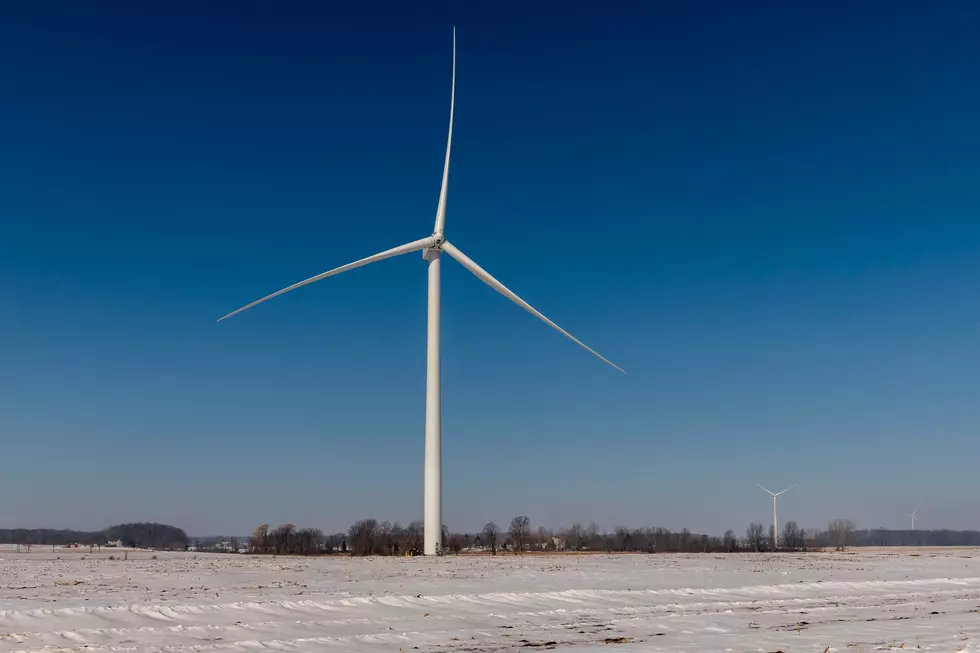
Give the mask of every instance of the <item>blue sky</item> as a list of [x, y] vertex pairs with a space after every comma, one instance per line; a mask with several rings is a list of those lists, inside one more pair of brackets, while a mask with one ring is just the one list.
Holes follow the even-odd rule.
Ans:
[[458, 27], [457, 113], [446, 232], [456, 245], [537, 308], [631, 373], [623, 377], [447, 261], [443, 276], [445, 521], [461, 531], [524, 514], [552, 528], [592, 518], [602, 526], [659, 524], [714, 533], [768, 519], [769, 500], [754, 484], [801, 486], [781, 499], [781, 516], [811, 527], [843, 515], [869, 526], [904, 527], [915, 503], [922, 527], [978, 527], [978, 348], [980, 101], [980, 8], [973, 3], [677, 3], [386, 3], [167, 3], [152, 9], [130, 3], [25, 3], [3, 9], [0, 34], [0, 421], [4, 463], [0, 484], [2, 526], [96, 527], [131, 518], [169, 521], [193, 532], [246, 532], [266, 520], [339, 530], [364, 515], [407, 521], [421, 517], [426, 273], [421, 256], [409, 255], [330, 279], [217, 325], [214, 319], [283, 285], [430, 233], [437, 200], [448, 110], [452, 24]]

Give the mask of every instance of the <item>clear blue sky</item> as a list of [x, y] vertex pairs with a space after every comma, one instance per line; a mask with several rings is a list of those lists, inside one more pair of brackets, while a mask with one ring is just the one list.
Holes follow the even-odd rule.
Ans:
[[768, 520], [769, 500], [754, 484], [801, 486], [782, 499], [781, 516], [811, 527], [844, 515], [864, 525], [904, 527], [916, 502], [922, 527], [980, 527], [979, 401], [980, 182], [980, 7], [975, 3], [733, 3], [720, 1], [647, 3], [215, 3], [20, 3], [4, 7], [0, 28], [0, 525], [97, 528], [122, 519], [156, 519], [196, 532], [246, 532], [265, 520], [340, 530], [364, 515], [407, 521], [421, 517], [426, 270], [419, 254], [385, 262], [304, 289], [217, 325], [214, 319], [278, 287], [431, 232], [445, 147], [452, 25], [458, 28], [457, 117], [446, 232], [450, 240], [536, 307], [631, 373], [624, 377], [538, 322], [447, 259], [443, 275], [445, 520], [452, 528], [469, 530], [522, 513], [552, 528], [591, 518], [603, 526], [657, 524], [713, 532]]

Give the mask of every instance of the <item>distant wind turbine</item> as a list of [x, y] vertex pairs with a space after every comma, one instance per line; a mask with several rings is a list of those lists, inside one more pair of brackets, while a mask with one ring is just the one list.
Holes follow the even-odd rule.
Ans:
[[424, 491], [424, 555], [434, 555], [439, 553], [442, 530], [441, 389], [440, 341], [441, 299], [441, 253], [446, 253], [486, 284], [609, 365], [624, 373], [624, 370], [584, 344], [535, 309], [492, 276], [484, 269], [445, 239], [444, 234], [453, 121], [456, 59], [455, 28], [453, 34], [453, 65], [451, 99], [447, 145], [440, 192], [435, 218], [434, 230], [430, 236], [390, 249], [308, 278], [255, 301], [220, 318], [219, 322], [273, 298], [314, 282], [363, 266], [400, 255], [421, 251], [428, 264], [428, 295]]
[[913, 509], [913, 510], [910, 516], [911, 516], [912, 528], [913, 531], [916, 530], [915, 522], [917, 509]]
[[773, 493], [766, 488], [760, 485], [757, 486], [759, 487], [772, 496], [773, 506], [772, 529], [772, 550], [775, 552], [777, 548], [778, 536], [777, 513], [777, 497], [796, 487], [796, 485], [791, 486], [777, 493]]

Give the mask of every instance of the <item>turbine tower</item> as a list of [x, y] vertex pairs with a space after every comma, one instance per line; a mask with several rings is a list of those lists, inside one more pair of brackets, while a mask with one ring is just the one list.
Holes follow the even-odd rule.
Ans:
[[796, 487], [796, 485], [791, 486], [777, 493], [772, 492], [760, 485], [757, 486], [759, 487], [772, 496], [773, 506], [772, 529], [772, 549], [774, 553], [777, 548], [778, 537], [777, 514], [777, 497]]
[[600, 359], [625, 374], [624, 370], [587, 346], [539, 312], [492, 276], [474, 261], [446, 240], [444, 233], [454, 110], [456, 53], [455, 27], [453, 33], [453, 57], [450, 111], [446, 153], [434, 227], [431, 235], [330, 270], [294, 284], [253, 302], [220, 318], [219, 322], [273, 298], [304, 286], [347, 271], [396, 256], [421, 251], [428, 264], [428, 300], [424, 480], [424, 555], [435, 555], [440, 552], [442, 528], [441, 393], [440, 361], [441, 277], [441, 254], [446, 253], [486, 284]]

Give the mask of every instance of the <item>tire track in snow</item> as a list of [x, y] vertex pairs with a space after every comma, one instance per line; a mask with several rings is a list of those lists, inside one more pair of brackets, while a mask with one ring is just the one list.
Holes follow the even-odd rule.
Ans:
[[337, 610], [345, 608], [380, 606], [403, 608], [410, 607], [429, 607], [462, 601], [481, 605], [494, 604], [520, 604], [549, 600], [572, 603], [588, 600], [605, 600], [624, 597], [719, 597], [730, 596], [742, 598], [780, 595], [796, 598], [802, 593], [822, 594], [837, 591], [843, 596], [850, 595], [844, 590], [883, 591], [890, 589], [926, 589], [939, 585], [951, 585], [959, 587], [980, 586], [980, 577], [965, 577], [886, 581], [821, 582], [717, 588], [628, 589], [624, 590], [582, 589], [545, 592], [454, 594], [417, 596], [405, 595], [362, 596], [323, 600], [240, 602], [172, 605], [148, 603], [112, 606], [19, 610], [0, 610], [0, 622], [49, 617], [60, 618], [89, 615], [112, 616], [127, 613], [138, 614], [153, 618], [177, 620], [187, 615], [229, 610], [267, 610], [275, 608]]
[[[478, 641], [488, 638], [498, 642], [512, 633], [486, 632], [487, 618], [503, 625], [523, 620], [520, 630], [551, 631], [593, 627], [592, 621], [641, 628], [648, 622], [660, 623], [666, 618], [725, 612], [783, 614], [802, 609], [826, 611], [880, 607], [883, 602], [894, 601], [910, 605], [939, 598], [976, 599], [980, 577], [894, 581], [877, 581], [766, 585], [729, 588], [650, 590], [573, 590], [532, 593], [452, 594], [428, 597], [406, 596], [352, 597], [322, 601], [239, 602], [204, 605], [137, 605], [91, 608], [45, 609], [0, 612], [0, 630], [5, 629], [7, 620], [39, 626], [43, 623], [95, 617], [110, 623], [132, 618], [173, 625], [37, 630], [12, 633], [0, 639], [0, 651], [96, 650], [103, 646], [115, 651], [140, 650], [211, 650], [302, 647], [312, 645], [423, 643], [434, 637], [441, 640]], [[395, 625], [405, 624], [417, 628], [420, 621], [437, 626], [451, 621], [464, 628], [395, 632]], [[324, 620], [295, 619], [310, 613], [365, 613], [361, 616]], [[295, 637], [295, 630], [354, 630], [332, 636]], [[226, 618], [269, 616], [278, 619], [248, 623], [239, 618], [236, 624], [210, 623], [217, 617]], [[485, 613], [486, 608], [543, 605], [550, 609]], [[380, 606], [399, 609], [405, 616], [369, 616]], [[469, 609], [463, 612], [419, 614], [424, 610], [446, 607]], [[564, 639], [588, 641], [594, 633], [565, 633]], [[932, 589], [919, 601], [909, 592]], [[734, 597], [726, 601], [699, 601], [695, 598]], [[293, 631], [293, 637], [278, 637], [277, 630]], [[591, 619], [587, 621], [556, 623], [570, 618]], [[159, 647], [160, 640], [173, 643]]]

